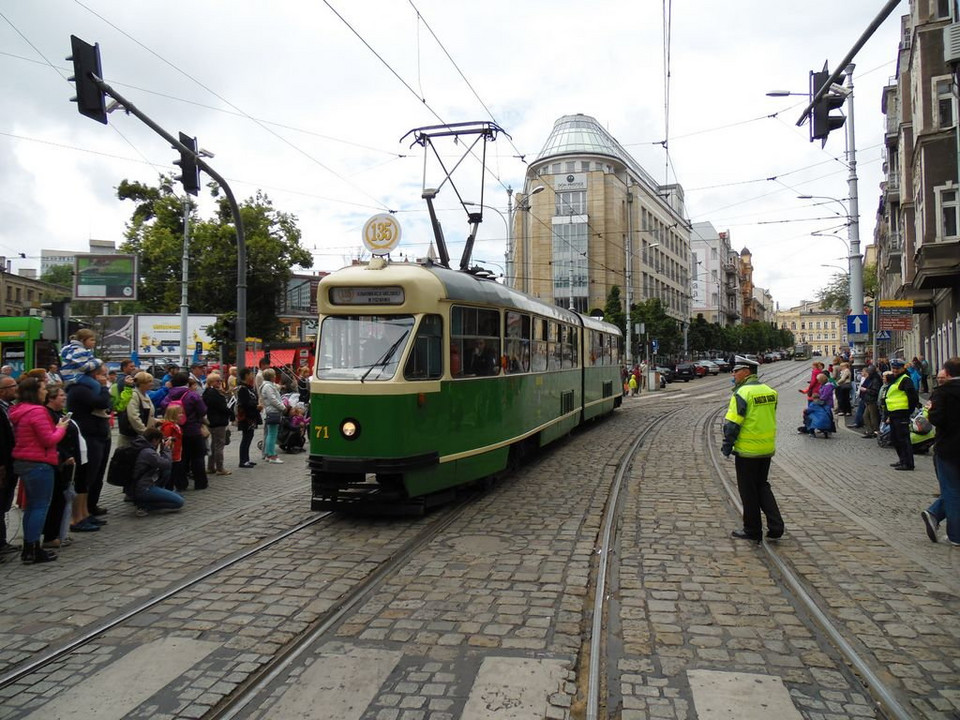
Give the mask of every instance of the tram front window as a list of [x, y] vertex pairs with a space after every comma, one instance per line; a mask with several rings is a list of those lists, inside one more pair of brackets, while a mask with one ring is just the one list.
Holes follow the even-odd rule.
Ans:
[[325, 316], [320, 329], [320, 337], [318, 378], [329, 380], [388, 381], [395, 375], [406, 345], [409, 341], [414, 323], [413, 315], [371, 316], [367, 315]]

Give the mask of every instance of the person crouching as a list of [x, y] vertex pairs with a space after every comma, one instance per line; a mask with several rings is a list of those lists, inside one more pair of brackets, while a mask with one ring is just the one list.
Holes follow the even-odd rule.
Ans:
[[133, 439], [132, 446], [140, 448], [134, 468], [133, 501], [137, 509], [136, 514], [140, 517], [147, 515], [149, 511], [162, 509], [177, 510], [182, 509], [184, 502], [183, 497], [177, 493], [162, 487], [167, 484], [171, 468], [171, 452], [172, 438], [165, 438], [162, 432], [155, 428], [148, 428], [143, 435]]

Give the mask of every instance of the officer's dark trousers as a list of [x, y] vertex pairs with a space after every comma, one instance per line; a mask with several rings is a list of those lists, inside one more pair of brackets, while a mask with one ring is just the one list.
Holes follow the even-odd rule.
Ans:
[[891, 435], [891, 441], [897, 451], [900, 465], [910, 468], [914, 468], [914, 459], [912, 446], [910, 438], [910, 410], [897, 410], [889, 412], [889, 420]]
[[735, 461], [738, 489], [743, 507], [743, 531], [752, 538], [759, 539], [763, 532], [761, 509], [767, 520], [768, 536], [779, 537], [784, 533], [784, 523], [768, 480], [768, 476], [771, 462], [771, 458], [748, 458], [736, 456]]

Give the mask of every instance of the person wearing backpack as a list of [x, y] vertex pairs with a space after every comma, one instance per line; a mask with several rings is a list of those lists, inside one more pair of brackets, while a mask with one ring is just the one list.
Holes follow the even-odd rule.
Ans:
[[172, 388], [160, 407], [164, 410], [174, 400], [182, 403], [185, 420], [182, 424], [183, 438], [183, 463], [194, 479], [194, 489], [199, 490], [207, 489], [208, 483], [205, 464], [206, 446], [203, 431], [203, 421], [207, 411], [206, 405], [198, 393], [188, 387], [190, 377], [187, 372], [180, 371], [171, 380]]
[[136, 508], [136, 516], [143, 517], [153, 510], [180, 510], [184, 504], [184, 498], [179, 494], [163, 487], [171, 470], [171, 438], [165, 438], [162, 432], [155, 428], [148, 428], [143, 435], [133, 439], [131, 446], [139, 450], [135, 462], [132, 474], [131, 495]]

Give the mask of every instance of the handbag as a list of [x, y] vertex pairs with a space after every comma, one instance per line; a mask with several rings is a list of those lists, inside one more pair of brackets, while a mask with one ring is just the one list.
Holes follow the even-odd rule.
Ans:
[[267, 409], [265, 415], [265, 424], [269, 426], [270, 425], [279, 425], [281, 421], [281, 411], [274, 409]]
[[925, 435], [931, 432], [933, 428], [928, 418], [921, 412], [912, 418], [910, 428], [913, 433], [920, 435]]

